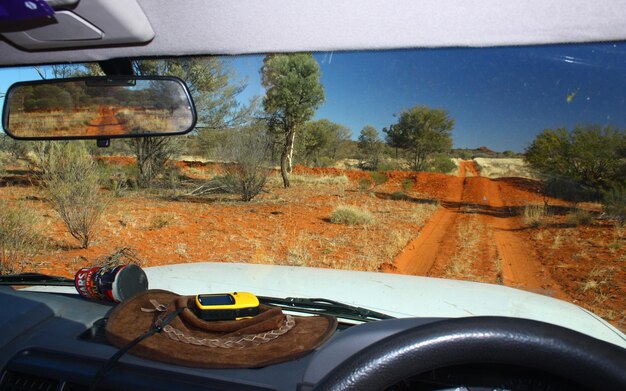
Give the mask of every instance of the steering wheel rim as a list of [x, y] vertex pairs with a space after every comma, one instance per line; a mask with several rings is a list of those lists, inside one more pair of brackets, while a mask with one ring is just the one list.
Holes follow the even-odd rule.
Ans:
[[327, 374], [315, 387], [314, 391], [341, 390], [371, 391], [384, 389], [409, 377], [440, 368], [473, 363], [498, 363], [530, 368], [547, 372], [589, 388], [626, 389], [626, 349], [559, 326], [527, 319], [500, 317], [471, 317], [450, 319], [412, 328], [385, 338], [356, 353]]

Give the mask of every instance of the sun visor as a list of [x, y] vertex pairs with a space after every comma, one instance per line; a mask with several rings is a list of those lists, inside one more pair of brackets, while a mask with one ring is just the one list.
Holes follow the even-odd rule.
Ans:
[[83, 47], [124, 44], [139, 44], [149, 42], [154, 38], [155, 34], [144, 12], [135, 0], [102, 0], [74, 1], [48, 1], [49, 5], [56, 9], [52, 17], [29, 20], [19, 20], [8, 23], [0, 22], [0, 32], [5, 39], [26, 50], [41, 50], [62, 48]]

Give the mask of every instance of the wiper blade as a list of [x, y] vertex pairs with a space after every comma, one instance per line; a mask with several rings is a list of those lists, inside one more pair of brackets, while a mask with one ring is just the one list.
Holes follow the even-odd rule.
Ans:
[[292, 298], [294, 297], [280, 298], [257, 296], [261, 304], [276, 306], [286, 309], [305, 313], [316, 314], [322, 314], [331, 315], [347, 319], [366, 322], [378, 320], [393, 319], [394, 317], [386, 314], [360, 307], [350, 305], [329, 299], [319, 298]]
[[0, 275], [0, 285], [39, 285], [62, 286], [74, 286], [74, 280], [65, 277], [57, 276], [51, 276], [39, 273], [19, 273], [21, 274]]

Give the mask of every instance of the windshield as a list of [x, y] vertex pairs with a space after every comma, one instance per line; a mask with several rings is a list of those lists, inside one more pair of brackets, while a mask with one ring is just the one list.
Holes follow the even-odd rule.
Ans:
[[[36, 272], [72, 278], [78, 269], [98, 262], [139, 263], [142, 267], [197, 262], [236, 262], [406, 274], [504, 285], [562, 299], [591, 310], [624, 331], [626, 327], [626, 252], [623, 223], [626, 216], [626, 93], [626, 43], [534, 47], [467, 49], [433, 49], [227, 57], [197, 57], [134, 61], [136, 75], [176, 75], [187, 83], [199, 117], [195, 129], [185, 136], [114, 139], [108, 148], [98, 148], [95, 141], [27, 142], [0, 136], [0, 274]], [[102, 74], [97, 63], [0, 69], [0, 94], [16, 81]], [[68, 120], [54, 113], [69, 102], [42, 98], [23, 110], [40, 113], [29, 121], [63, 128]], [[83, 114], [83, 125], [103, 120], [102, 113]], [[124, 121], [124, 112], [111, 110], [108, 121]]]

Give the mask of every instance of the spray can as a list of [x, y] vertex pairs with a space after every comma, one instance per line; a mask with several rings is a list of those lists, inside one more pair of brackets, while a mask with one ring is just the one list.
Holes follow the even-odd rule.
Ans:
[[89, 267], [80, 269], [75, 276], [75, 286], [79, 294], [88, 299], [117, 302], [121, 302], [135, 295], [148, 289], [148, 281], [145, 273], [139, 266], [132, 264], [127, 265], [115, 265], [99, 267]]

